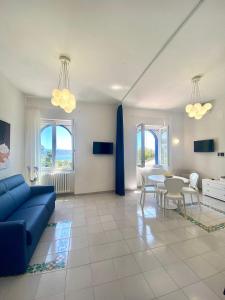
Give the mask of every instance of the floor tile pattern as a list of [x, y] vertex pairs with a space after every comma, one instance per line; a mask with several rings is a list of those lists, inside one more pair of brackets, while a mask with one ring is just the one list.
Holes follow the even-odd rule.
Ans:
[[[175, 211], [167, 211], [165, 217], [153, 197], [147, 196], [144, 212], [139, 205], [140, 192], [136, 191], [127, 193], [125, 197], [119, 197], [111, 193], [98, 194], [81, 196], [66, 196], [58, 198], [55, 210], [32, 258], [27, 273], [19, 276], [0, 278], [0, 300], [7, 300], [104, 300], [195, 300], [212, 300], [225, 299], [223, 292], [225, 285], [225, 229], [209, 232], [184, 218]], [[188, 206], [189, 213], [207, 226], [214, 226], [216, 221], [223, 220], [224, 216], [220, 211], [225, 211], [225, 203], [206, 197], [201, 198], [203, 210], [197, 211], [195, 206]]]
[[34, 273], [50, 271], [60, 269], [65, 268], [66, 264], [66, 259], [64, 255], [58, 255], [55, 259], [48, 262], [39, 263], [33, 264], [28, 266], [27, 271], [27, 273]]
[[[207, 231], [208, 232], [213, 232], [225, 228], [225, 222], [220, 223], [222, 222], [220, 220], [225, 221], [225, 213], [224, 211], [213, 206], [207, 204], [203, 202], [201, 202], [201, 207], [198, 206], [198, 204], [193, 205], [191, 204], [187, 206], [190, 209], [187, 209], [187, 213], [186, 217], [189, 221]], [[212, 211], [211, 213], [216, 212], [213, 219], [208, 217], [206, 217], [208, 211], [210, 214], [210, 211]], [[176, 210], [180, 215], [184, 217], [184, 213], [181, 211]]]

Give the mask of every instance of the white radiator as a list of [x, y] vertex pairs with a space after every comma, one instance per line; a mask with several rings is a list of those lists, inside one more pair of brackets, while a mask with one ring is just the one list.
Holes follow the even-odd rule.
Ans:
[[55, 192], [59, 194], [62, 193], [69, 193], [74, 192], [74, 173], [70, 172], [64, 172], [60, 173], [42, 173], [40, 177], [40, 183], [43, 185], [53, 185], [55, 188]]

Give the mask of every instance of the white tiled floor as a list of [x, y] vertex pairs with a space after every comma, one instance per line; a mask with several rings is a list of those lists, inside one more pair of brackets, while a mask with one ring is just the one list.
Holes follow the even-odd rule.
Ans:
[[[56, 227], [48, 227], [44, 232], [30, 264], [50, 261], [60, 254], [65, 257], [66, 268], [38, 274], [27, 274], [19, 276], [6, 278], [0, 278], [0, 300], [115, 300], [148, 300], [152, 299], [165, 300], [212, 300], [225, 299], [223, 292], [225, 285], [225, 229], [212, 233], [208, 233], [197, 226], [186, 220], [174, 211], [168, 211], [165, 218], [157, 207], [155, 201], [151, 196], [147, 198], [144, 214], [138, 203], [140, 193], [130, 192], [124, 197], [119, 197], [110, 193], [71, 197], [73, 196], [62, 197], [57, 200], [56, 209], [50, 221], [59, 223]], [[202, 215], [198, 212], [198, 218], [209, 223], [218, 219], [218, 215], [212, 211], [204, 209]], [[204, 202], [225, 210], [225, 203], [204, 197]]]

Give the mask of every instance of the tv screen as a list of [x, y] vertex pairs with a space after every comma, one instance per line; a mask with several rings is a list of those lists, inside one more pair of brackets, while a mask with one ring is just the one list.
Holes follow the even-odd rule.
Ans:
[[106, 154], [108, 155], [113, 154], [113, 143], [109, 142], [93, 142], [93, 154]]
[[210, 140], [204, 140], [194, 141], [194, 152], [214, 152], [214, 140], [212, 139], [208, 139]]

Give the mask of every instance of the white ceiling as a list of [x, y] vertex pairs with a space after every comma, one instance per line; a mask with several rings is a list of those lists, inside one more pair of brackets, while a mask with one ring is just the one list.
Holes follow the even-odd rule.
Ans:
[[[13, 83], [26, 94], [50, 98], [52, 89], [57, 85], [59, 66], [58, 58], [60, 54], [68, 54], [72, 60], [70, 71], [71, 89], [79, 101], [87, 101], [111, 103], [121, 100], [140, 74], [164, 44], [171, 34], [175, 31], [199, 0], [102, 0], [37, 0], [0, 0], [0, 71]], [[204, 76], [200, 83], [201, 92], [205, 99], [212, 99], [225, 96], [225, 0], [206, 0], [175, 37], [145, 74], [141, 80], [128, 96], [124, 103], [132, 106], [159, 109], [175, 109], [183, 107], [189, 100], [191, 87], [189, 78], [201, 72]], [[111, 86], [116, 84], [125, 88], [121, 90], [112, 90]]]

